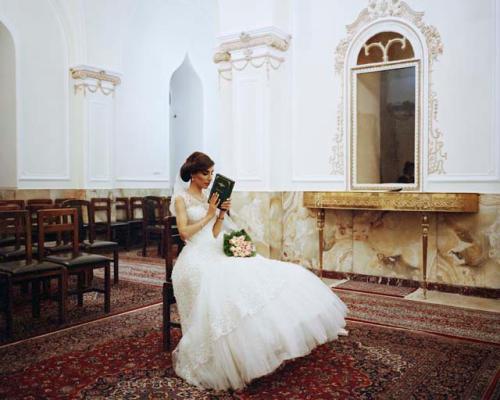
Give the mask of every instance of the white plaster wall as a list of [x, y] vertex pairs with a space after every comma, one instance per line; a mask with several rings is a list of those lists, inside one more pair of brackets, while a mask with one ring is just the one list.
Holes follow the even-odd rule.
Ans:
[[0, 0], [0, 20], [11, 33], [14, 41], [16, 58], [17, 112], [18, 181], [17, 187], [24, 188], [68, 187], [71, 183], [69, 156], [70, 141], [68, 125], [68, 49], [66, 39], [58, 16], [49, 0]]
[[115, 143], [116, 162], [115, 169], [117, 187], [162, 187], [169, 186], [169, 109], [168, 96], [171, 76], [188, 54], [194, 69], [200, 78], [203, 88], [203, 149], [217, 159], [218, 146], [217, 141], [217, 74], [212, 59], [215, 46], [215, 36], [217, 12], [214, 1], [199, 2], [174, 0], [170, 1], [150, 0], [135, 9], [124, 37], [122, 60], [123, 81], [120, 90], [120, 96], [116, 96], [116, 120]]
[[[424, 23], [436, 26], [441, 35], [444, 53], [434, 65], [433, 88], [437, 93], [439, 106], [437, 127], [444, 133], [444, 149], [447, 154], [445, 162], [445, 174], [428, 176], [424, 173], [424, 188], [429, 191], [465, 191], [496, 192], [500, 191], [498, 163], [500, 159], [498, 111], [499, 52], [499, 0], [466, 1], [446, 0], [437, 2], [429, 0], [409, 0], [408, 4], [415, 10], [424, 12]], [[293, 98], [292, 116], [293, 164], [289, 187], [296, 189], [344, 190], [347, 186], [347, 176], [332, 176], [329, 159], [337, 126], [337, 105], [341, 96], [340, 77], [334, 70], [334, 59], [336, 46], [346, 35], [345, 26], [355, 21], [358, 14], [368, 3], [364, 1], [317, 0], [306, 2], [295, 0], [292, 6], [292, 20], [293, 80], [291, 90]]]
[[12, 37], [10, 33], [4, 25], [0, 23], [0, 187], [7, 188], [13, 188], [17, 186], [17, 160], [16, 153], [17, 149], [16, 116], [15, 51]]

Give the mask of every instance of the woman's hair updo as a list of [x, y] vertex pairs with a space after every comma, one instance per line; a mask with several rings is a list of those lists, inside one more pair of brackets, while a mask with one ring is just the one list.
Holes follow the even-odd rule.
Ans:
[[201, 152], [194, 152], [188, 157], [182, 166], [180, 170], [180, 174], [181, 178], [184, 182], [188, 182], [193, 174], [200, 172], [206, 171], [214, 165], [213, 160], [207, 155]]

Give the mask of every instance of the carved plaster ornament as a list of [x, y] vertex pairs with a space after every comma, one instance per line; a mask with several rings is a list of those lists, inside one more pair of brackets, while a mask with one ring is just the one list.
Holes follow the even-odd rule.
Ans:
[[[237, 39], [230, 40], [221, 44], [214, 56], [214, 63], [219, 64], [219, 78], [231, 81], [233, 70], [241, 71], [250, 66], [257, 68], [265, 67], [268, 80], [271, 69], [275, 70], [279, 69], [285, 58], [277, 56], [275, 52], [285, 52], [289, 46], [289, 38], [282, 38], [274, 33], [257, 34], [253, 35], [247, 32], [241, 32]], [[255, 50], [260, 47], [260, 51]]]
[[369, 0], [366, 8], [362, 10], [355, 21], [346, 27], [347, 36], [340, 41], [335, 52], [335, 72], [340, 75], [341, 83], [341, 93], [337, 113], [337, 129], [333, 139], [330, 161], [332, 175], [344, 175], [344, 106], [346, 87], [343, 74], [346, 60], [347, 51], [355, 36], [366, 26], [376, 20], [391, 17], [396, 17], [406, 20], [416, 27], [425, 38], [428, 50], [429, 89], [428, 104], [429, 109], [428, 162], [428, 174], [445, 174], [444, 163], [447, 158], [447, 154], [444, 150], [443, 133], [436, 127], [438, 102], [436, 93], [432, 89], [432, 68], [433, 64], [443, 52], [443, 46], [439, 32], [434, 26], [428, 25], [423, 22], [424, 13], [415, 11], [406, 3], [400, 0]]
[[[103, 70], [98, 71], [83, 67], [70, 68], [71, 75], [74, 80], [79, 82], [74, 84], [75, 95], [80, 89], [86, 96], [86, 92], [95, 93], [98, 91], [107, 96], [114, 93], [115, 87], [121, 83], [121, 79], [117, 76], [110, 74]], [[103, 86], [103, 82], [107, 82], [108, 84]]]

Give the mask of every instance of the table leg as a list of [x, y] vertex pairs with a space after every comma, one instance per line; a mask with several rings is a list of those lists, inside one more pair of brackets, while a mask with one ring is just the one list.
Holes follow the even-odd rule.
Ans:
[[325, 222], [325, 210], [323, 209], [318, 209], [317, 214], [317, 225], [319, 236], [319, 275], [321, 279], [323, 276], [323, 245], [324, 243], [323, 234]]
[[423, 280], [422, 284], [423, 286], [423, 296], [426, 300], [427, 290], [427, 262], [428, 242], [429, 218], [427, 213], [423, 213], [422, 218], [422, 258], [423, 266], [422, 270]]

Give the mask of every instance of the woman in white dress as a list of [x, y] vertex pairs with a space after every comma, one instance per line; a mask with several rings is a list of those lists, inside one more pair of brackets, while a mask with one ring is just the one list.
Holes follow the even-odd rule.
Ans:
[[209, 201], [205, 192], [212, 180], [214, 163], [207, 155], [196, 151], [186, 161], [180, 171], [181, 178], [188, 186], [181, 188], [177, 184], [172, 200], [171, 212], [177, 217], [178, 229], [186, 244], [176, 261], [172, 276], [173, 286], [181, 321], [182, 337], [172, 356], [176, 374], [188, 382], [199, 387], [221, 390], [230, 389], [241, 389], [253, 379], [271, 373], [285, 360], [304, 356], [317, 346], [346, 334], [344, 317], [347, 311], [345, 304], [314, 274], [299, 265], [269, 259], [259, 256], [243, 258], [226, 256], [223, 251], [223, 221], [231, 205], [230, 199], [221, 205], [222, 211], [217, 208], [218, 200], [216, 194]]

